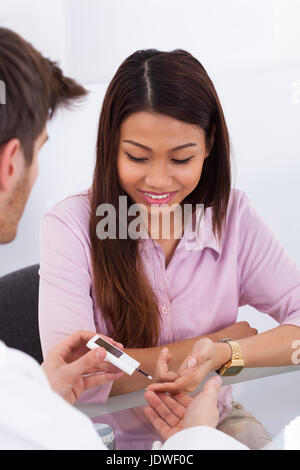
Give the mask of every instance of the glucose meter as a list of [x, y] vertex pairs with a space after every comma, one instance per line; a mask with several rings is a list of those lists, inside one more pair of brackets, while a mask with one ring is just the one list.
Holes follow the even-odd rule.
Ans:
[[98, 335], [96, 335], [87, 343], [87, 347], [92, 350], [100, 347], [104, 348], [106, 351], [106, 356], [104, 360], [109, 362], [129, 375], [132, 375], [135, 371], [139, 372], [148, 378], [148, 379], [153, 380], [151, 376], [139, 369], [140, 363], [127, 354], [123, 351], [102, 338]]

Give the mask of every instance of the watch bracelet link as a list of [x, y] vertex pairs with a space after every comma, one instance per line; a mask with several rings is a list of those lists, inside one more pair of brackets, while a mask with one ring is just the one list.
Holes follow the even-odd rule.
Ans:
[[[232, 354], [231, 355], [231, 359], [218, 369], [217, 368], [216, 372], [221, 375], [236, 375], [241, 372], [244, 366], [243, 356], [241, 347], [239, 343], [230, 338], [222, 339], [217, 342], [228, 343], [231, 349]], [[236, 363], [232, 365], [232, 362]]]

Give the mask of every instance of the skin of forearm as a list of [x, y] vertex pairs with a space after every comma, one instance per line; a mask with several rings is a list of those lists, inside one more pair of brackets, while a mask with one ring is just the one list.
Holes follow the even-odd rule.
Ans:
[[[300, 327], [292, 325], [282, 325], [273, 329], [251, 337], [239, 339], [236, 339], [240, 345], [242, 350], [245, 367], [249, 368], [260, 367], [276, 367], [294, 365], [293, 358], [293, 354], [296, 350], [292, 346], [295, 341], [300, 341]], [[216, 351], [216, 361], [214, 365], [214, 370], [220, 367], [230, 359], [227, 344], [218, 344]]]
[[[217, 341], [226, 336], [226, 330], [230, 328], [226, 328], [214, 333], [164, 345], [159, 347], [145, 348], [124, 349], [124, 351], [135, 359], [140, 363], [140, 368], [149, 375], [154, 376], [156, 361], [160, 352], [164, 348], [168, 348], [172, 357], [169, 364], [169, 370], [176, 371], [185, 358], [190, 353], [195, 342], [204, 337], [209, 338], [214, 341]], [[111, 391], [110, 396], [118, 395], [142, 389], [150, 385], [151, 381], [138, 372], [134, 372], [132, 376], [125, 374], [120, 378], [114, 381]]]

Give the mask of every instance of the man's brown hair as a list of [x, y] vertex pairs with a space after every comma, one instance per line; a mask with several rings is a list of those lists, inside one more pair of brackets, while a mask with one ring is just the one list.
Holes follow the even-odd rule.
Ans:
[[64, 76], [62, 71], [56, 63], [46, 58], [29, 43], [13, 31], [0, 27], [0, 81], [4, 82], [6, 94], [6, 104], [0, 104], [0, 146], [13, 138], [19, 138], [27, 166], [32, 162], [34, 142], [41, 133], [47, 122], [53, 115], [59, 106], [70, 106], [72, 102], [86, 95], [87, 91], [72, 79]]

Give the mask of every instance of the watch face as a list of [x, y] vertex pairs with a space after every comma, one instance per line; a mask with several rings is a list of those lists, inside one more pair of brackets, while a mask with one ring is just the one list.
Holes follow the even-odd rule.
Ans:
[[243, 366], [230, 366], [232, 367], [228, 368], [224, 374], [224, 375], [229, 376], [233, 376], [238, 374], [243, 368]]

